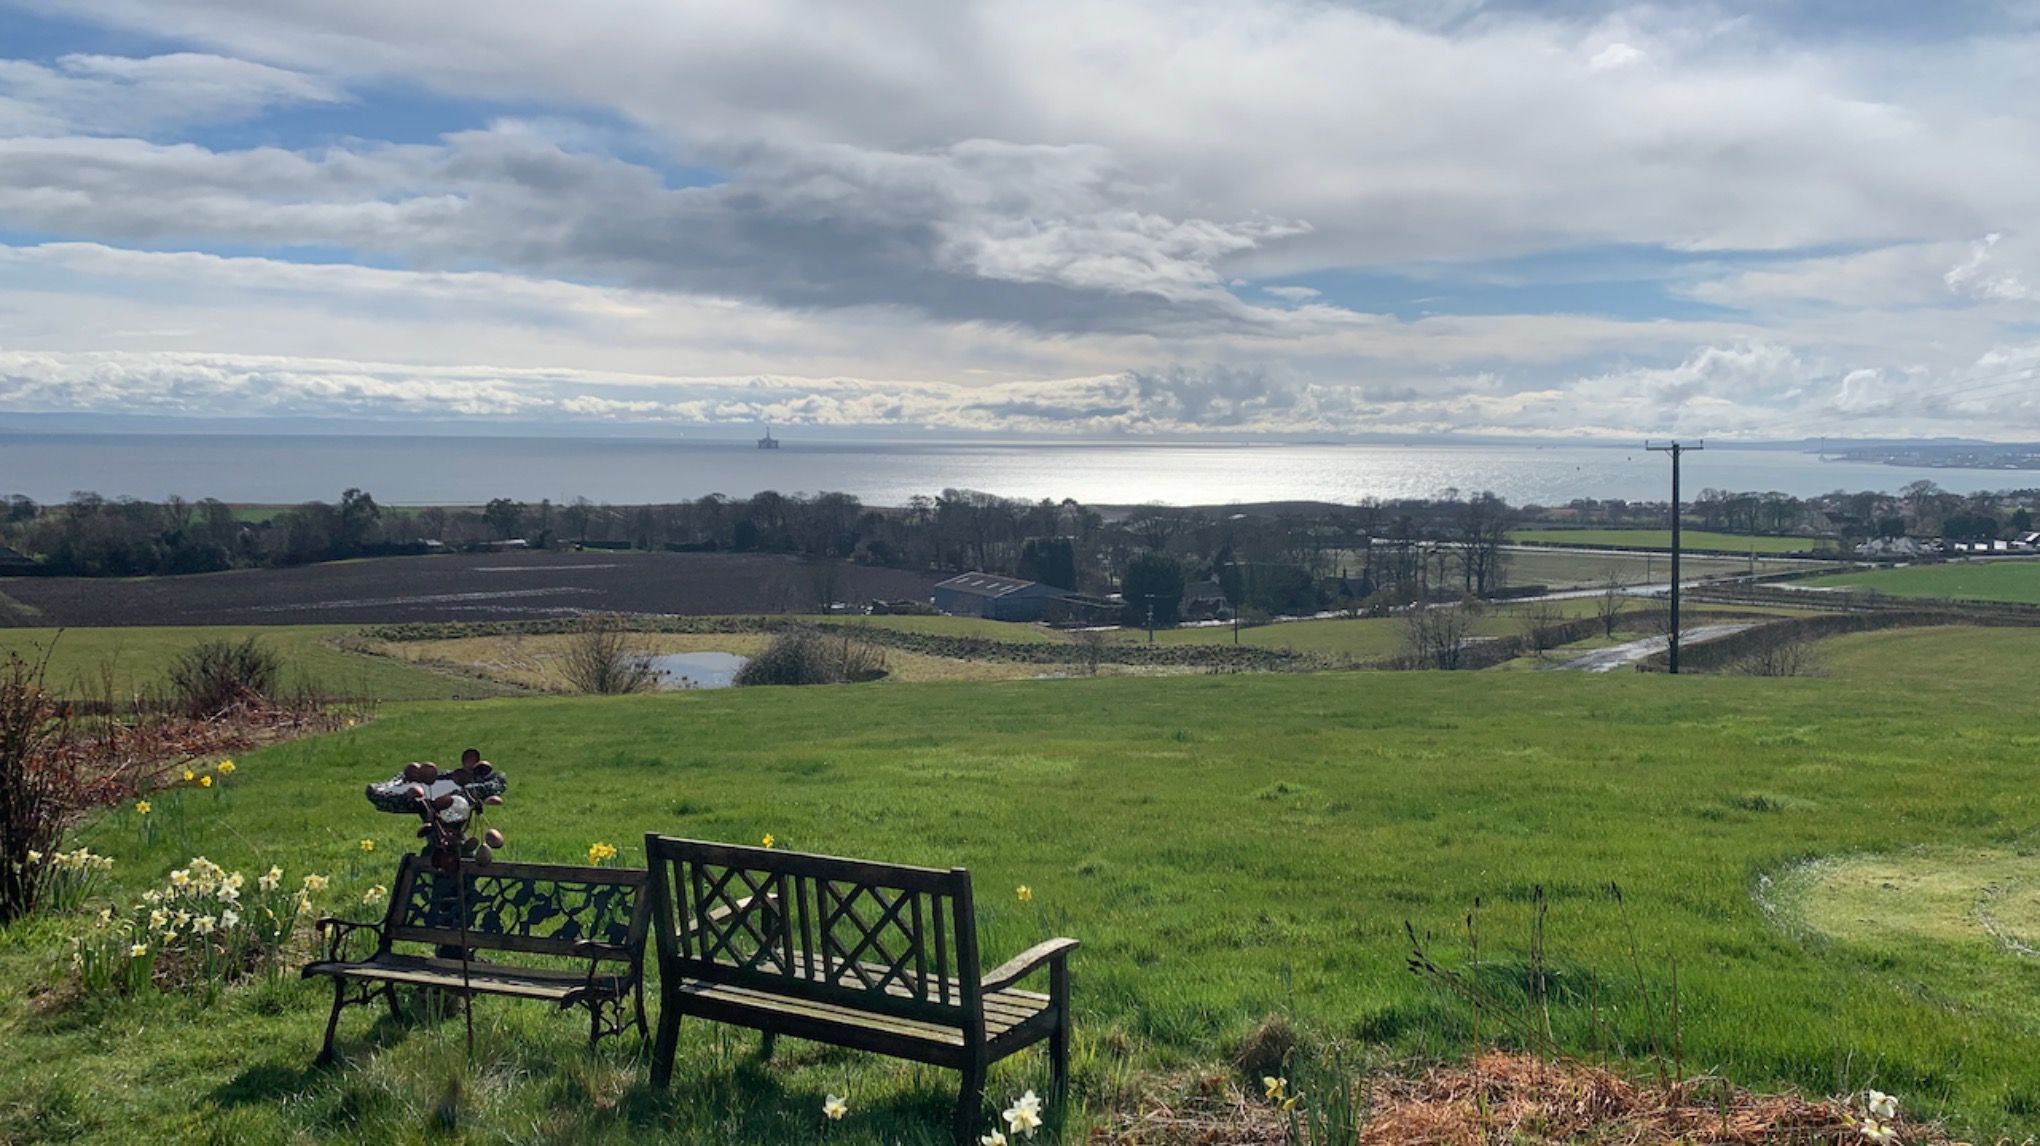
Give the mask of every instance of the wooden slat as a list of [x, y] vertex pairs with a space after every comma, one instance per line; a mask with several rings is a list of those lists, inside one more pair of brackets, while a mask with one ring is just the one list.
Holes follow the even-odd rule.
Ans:
[[412, 942], [448, 946], [460, 946], [463, 942], [472, 949], [510, 952], [568, 958], [597, 958], [611, 960], [632, 960], [636, 955], [627, 949], [600, 951], [592, 955], [580, 954], [573, 949], [580, 940], [564, 940], [533, 936], [500, 933], [471, 929], [465, 932], [455, 928], [407, 927], [392, 928], [389, 935], [393, 942]]
[[951, 982], [945, 932], [945, 915], [941, 898], [935, 896], [931, 903], [931, 911], [934, 917], [937, 972], [940, 988], [939, 1004], [948, 1005], [950, 1001], [950, 990]]
[[916, 994], [924, 1000], [929, 996], [926, 989], [928, 981], [926, 953], [923, 939], [923, 927], [922, 896], [917, 893], [910, 893], [912, 902], [912, 941], [915, 964], [915, 976], [914, 985]]
[[648, 840], [648, 853], [683, 857], [690, 861], [742, 867], [753, 870], [794, 872], [846, 882], [933, 892], [945, 890], [953, 873], [927, 868], [879, 863], [815, 854], [659, 836], [654, 843]]

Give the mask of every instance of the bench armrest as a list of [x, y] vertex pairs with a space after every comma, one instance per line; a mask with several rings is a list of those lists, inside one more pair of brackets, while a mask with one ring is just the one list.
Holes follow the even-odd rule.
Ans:
[[315, 933], [327, 938], [326, 961], [341, 962], [344, 948], [349, 938], [357, 932], [366, 931], [375, 936], [380, 946], [384, 929], [381, 922], [363, 922], [347, 920], [332, 916], [322, 916], [314, 922]]
[[1068, 953], [1080, 945], [1079, 941], [1071, 938], [1056, 938], [1039, 943], [992, 971], [981, 980], [981, 990], [988, 992], [1004, 989], [1045, 965], [1059, 964], [1066, 960]]
[[592, 940], [579, 940], [572, 945], [571, 956], [575, 958], [584, 958], [596, 961], [607, 959], [614, 960], [634, 960], [636, 953], [630, 945], [604, 942]]

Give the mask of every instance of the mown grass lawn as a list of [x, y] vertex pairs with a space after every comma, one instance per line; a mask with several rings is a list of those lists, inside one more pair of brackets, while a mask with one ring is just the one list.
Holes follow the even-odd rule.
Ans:
[[32, 659], [49, 651], [47, 678], [51, 689], [68, 698], [101, 699], [105, 672], [110, 672], [116, 697], [124, 702], [138, 694], [160, 694], [175, 658], [203, 640], [238, 641], [254, 636], [278, 654], [284, 662], [282, 687], [289, 692], [304, 687], [324, 695], [391, 700], [422, 700], [499, 695], [507, 691], [482, 681], [451, 676], [404, 663], [333, 646], [332, 639], [354, 631], [358, 626], [314, 625], [306, 626], [197, 626], [0, 629], [0, 657], [11, 651]]
[[[1812, 680], [1565, 674], [1344, 674], [871, 686], [406, 706], [354, 730], [249, 756], [225, 792], [159, 798], [153, 848], [129, 812], [83, 834], [137, 890], [195, 852], [252, 872], [273, 863], [335, 875], [334, 904], [356, 899], [411, 841], [405, 822], [370, 811], [360, 787], [417, 757], [447, 760], [476, 743], [511, 777], [510, 801], [497, 818], [515, 859], [577, 861], [599, 839], [636, 858], [646, 829], [871, 858], [973, 869], [990, 962], [1048, 933], [1076, 935], [1077, 1130], [1142, 1072], [1221, 1060], [1265, 1017], [1278, 1013], [1362, 1056], [1454, 1055], [1468, 1047], [1470, 1016], [1404, 971], [1406, 919], [1455, 962], [1476, 900], [1485, 979], [1504, 993], [1522, 981], [1534, 889], [1545, 889], [1559, 1037], [1590, 1053], [1589, 1011], [1598, 1010], [1633, 1057], [1650, 1042], [1623, 915], [1604, 889], [1619, 881], [1661, 1032], [1675, 962], [1684, 1068], [1723, 1071], [1741, 1083], [1828, 1092], [1874, 1084], [1978, 1137], [2030, 1129], [2040, 1114], [2040, 967], [1983, 932], [1872, 928], [1834, 936], [1764, 906], [1765, 883], [1816, 857], [1981, 851], [2039, 881], [2040, 794], [2030, 780], [2039, 735], [2019, 704], [2040, 649], [2035, 633], [1994, 631], [2010, 655], [1942, 650], [1932, 672], [1883, 671]], [[0, 934], [0, 1140], [851, 1142], [940, 1141], [954, 1077], [798, 1043], [769, 1065], [749, 1061], [750, 1036], [689, 1023], [673, 1096], [650, 1094], [625, 1050], [585, 1059], [582, 1023], [498, 998], [479, 1003], [480, 1062], [465, 1067], [457, 1021], [406, 1028], [354, 1011], [343, 1027], [344, 1066], [312, 1070], [327, 993], [291, 982], [231, 991], [220, 999], [67, 1000], [61, 927], [42, 921]], [[994, 1072], [995, 1099], [1044, 1080], [1036, 1056]], [[852, 1095], [853, 1117], [825, 1126], [819, 1105], [827, 1091]]]
[[[1670, 529], [1594, 529], [1572, 530], [1556, 529], [1511, 531], [1510, 541], [1520, 543], [1541, 543], [1639, 549], [1668, 550], [1672, 547]], [[1834, 542], [1808, 538], [1740, 535], [1693, 529], [1681, 529], [1681, 547], [1696, 550], [1716, 550], [1728, 553], [1792, 553], [1833, 546]]]
[[1964, 562], [1877, 570], [1861, 569], [1802, 582], [1809, 585], [1842, 587], [1916, 598], [1943, 598], [2040, 604], [2040, 561], [2025, 559]]

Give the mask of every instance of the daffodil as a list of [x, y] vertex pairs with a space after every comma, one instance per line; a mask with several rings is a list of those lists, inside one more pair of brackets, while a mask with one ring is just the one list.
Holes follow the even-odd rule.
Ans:
[[213, 777], [210, 775], [203, 775], [198, 778], [197, 784], [202, 788], [211, 788], [213, 785]]
[[146, 799], [136, 801], [135, 809], [138, 814], [146, 816], [152, 811], [152, 804]]
[[281, 883], [283, 876], [282, 869], [278, 866], [272, 866], [268, 873], [258, 878], [258, 887], [265, 892], [274, 891]]
[[607, 860], [614, 858], [619, 853], [615, 847], [604, 842], [598, 842], [591, 845], [588, 851], [589, 865], [598, 865]]
[[1016, 890], [1017, 897], [1020, 902], [1027, 902], [1031, 901], [1033, 897], [1033, 893], [1031, 889], [1028, 885], [1019, 885]]
[[995, 1129], [990, 1134], [979, 1137], [980, 1146], [1008, 1146], [1008, 1141], [1004, 1133]]
[[326, 890], [329, 885], [329, 879], [325, 876], [314, 874], [309, 874], [304, 878], [303, 889], [307, 892], [317, 892]]
[[42, 852], [35, 850], [29, 850], [26, 854], [26, 862], [30, 864], [40, 863], [44, 857]]
[[768, 849], [772, 848], [775, 843], [775, 839], [774, 835], [768, 832], [762, 838], [762, 846]]
[[1286, 1079], [1273, 1076], [1264, 1076], [1262, 1080], [1266, 1098], [1271, 1101], [1279, 1100], [1285, 1095], [1288, 1084]]
[[1039, 1114], [1042, 1102], [1033, 1090], [1029, 1089], [1008, 1109], [1001, 1113], [1010, 1130], [1017, 1134], [1023, 1134], [1030, 1138], [1043, 1124]]
[[149, 919], [150, 928], [160, 929], [166, 926], [170, 917], [166, 910], [158, 908], [151, 912]]
[[217, 920], [210, 916], [200, 916], [192, 922], [192, 928], [195, 933], [204, 936], [212, 934], [217, 926]]
[[169, 881], [172, 887], [180, 890], [189, 887], [192, 881], [190, 872], [185, 869], [173, 870], [169, 877]]
[[1865, 1117], [1858, 1125], [1858, 1131], [1864, 1139], [1879, 1146], [1890, 1146], [1897, 1141], [1896, 1132], [1889, 1124], [1875, 1117]]
[[1891, 1095], [1873, 1089], [1867, 1091], [1864, 1096], [1864, 1104], [1867, 1112], [1878, 1119], [1888, 1121], [1896, 1117], [1898, 1110], [1897, 1100]]
[[387, 896], [387, 889], [381, 885], [376, 885], [368, 889], [363, 895], [362, 902], [363, 906], [372, 906], [382, 903]]
[[187, 783], [193, 782], [196, 774], [191, 769], [184, 769], [182, 776], [183, 781]]
[[229, 929], [239, 925], [241, 918], [233, 909], [226, 909], [221, 912], [219, 919], [219, 926]]
[[830, 1121], [840, 1121], [848, 1111], [847, 1102], [844, 1097], [831, 1094], [827, 1094], [823, 1106], [823, 1113]]
[[134, 943], [129, 950], [129, 955], [131, 959], [138, 959], [146, 956], [150, 949], [147, 943]]
[[359, 850], [365, 853], [374, 851], [376, 845], [374, 839], [362, 839], [359, 843]]
[[231, 774], [236, 771], [236, 767], [232, 759], [222, 761], [217, 765], [216, 769], [219, 773], [226, 774]]

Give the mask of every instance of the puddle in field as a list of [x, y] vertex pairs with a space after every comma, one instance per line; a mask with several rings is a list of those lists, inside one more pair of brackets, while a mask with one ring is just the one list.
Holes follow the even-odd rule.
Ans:
[[1997, 848], [1968, 851], [1925, 851], [1892, 856], [1858, 856], [1814, 861], [1791, 869], [1759, 885], [1759, 900], [1783, 924], [1798, 926], [1831, 939], [1870, 942], [1896, 934], [1919, 939], [1950, 941], [1984, 939], [2018, 955], [2033, 956], [2040, 947], [2040, 857]]
[[665, 674], [660, 686], [667, 689], [720, 688], [730, 687], [735, 676], [747, 662], [749, 658], [722, 652], [706, 651], [660, 655], [651, 658], [652, 665]]

